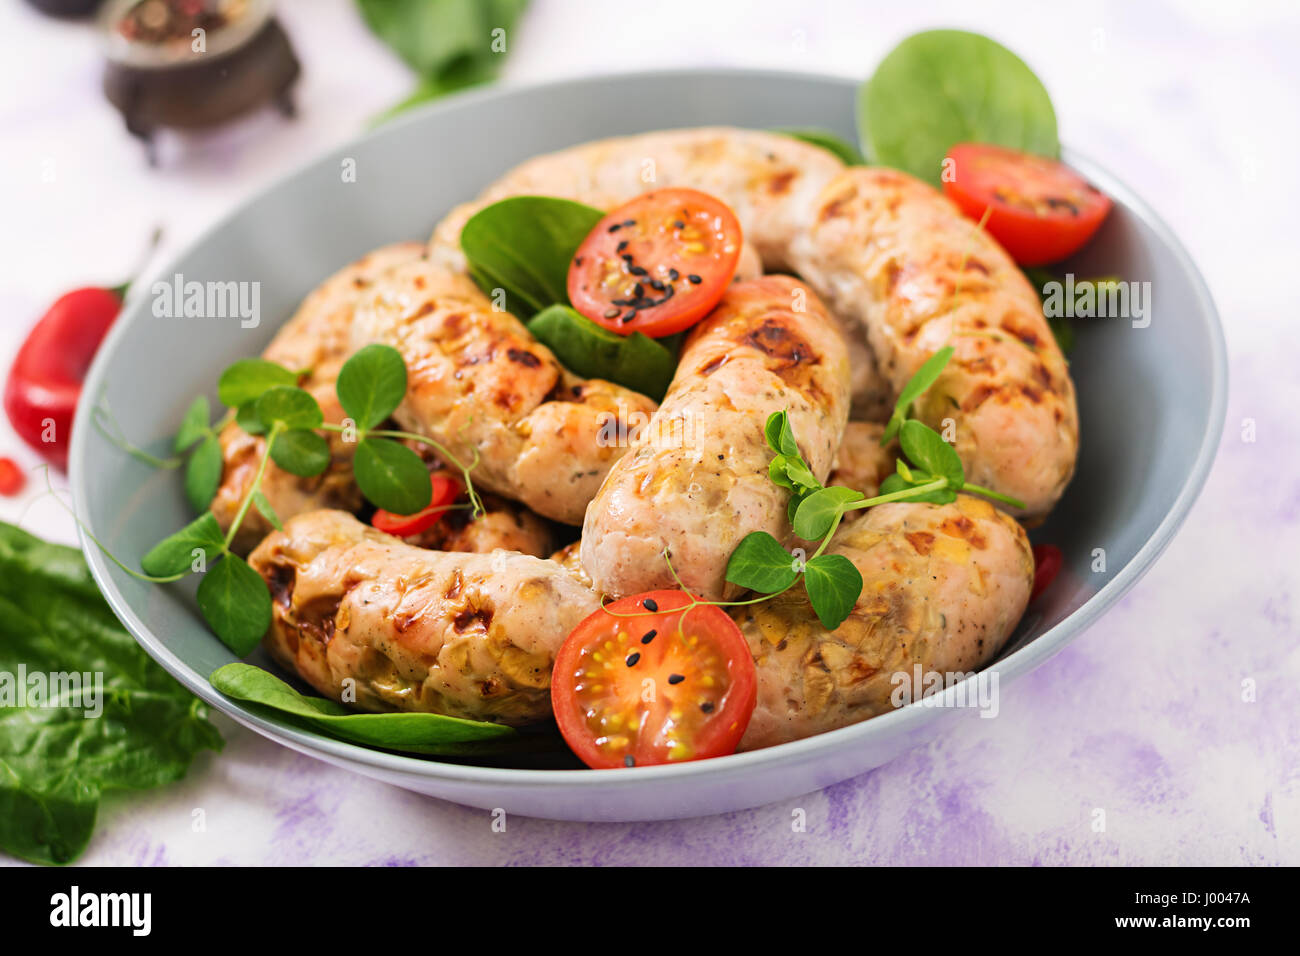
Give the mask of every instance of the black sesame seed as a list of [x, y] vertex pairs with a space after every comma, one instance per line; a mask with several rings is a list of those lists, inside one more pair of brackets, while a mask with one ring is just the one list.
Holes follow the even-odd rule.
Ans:
[[674, 227], [679, 230], [685, 228], [685, 223], [679, 219], [674, 222]]
[[621, 309], [615, 307], [605, 310], [604, 317], [611, 319], [617, 317], [620, 313]]
[[615, 223], [608, 228], [608, 233], [613, 233], [617, 231], [621, 228], [621, 223]]
[[688, 274], [688, 280], [693, 284], [699, 284], [702, 282], [702, 278], [696, 274]]
[[684, 681], [684, 676], [679, 674], [671, 674], [668, 679], [668, 683], [671, 685], [675, 685]]
[[628, 244], [628, 240], [624, 240], [619, 242], [618, 246], [616, 248], [616, 252], [621, 253], [627, 248]]
[[644, 645], [648, 644], [657, 636], [657, 630], [652, 629], [641, 637], [640, 642]]
[[705, 713], [711, 713], [715, 708], [714, 702], [709, 701], [705, 701], [700, 705], [700, 709]]
[[641, 602], [644, 608], [652, 612], [658, 612], [658, 604], [653, 598], [646, 598]]
[[633, 261], [633, 255], [624, 253], [621, 257], [626, 263], [631, 264]]
[[631, 265], [628, 270], [632, 275], [640, 277], [641, 276], [647, 276], [648, 274], [647, 270], [639, 266]]
[[676, 280], [681, 277], [679, 271], [674, 268], [670, 268], [669, 272], [669, 276], [671, 280]]
[[577, 256], [574, 260], [575, 265], [581, 266], [583, 262], [583, 256]]
[[624, 758], [624, 763], [625, 767], [635, 767], [635, 758], [631, 755], [626, 755]]
[[657, 291], [663, 291], [665, 287], [663, 281], [656, 279], [650, 281], [651, 287]]
[[636, 220], [632, 219], [627, 219], [622, 222], [622, 226], [629, 227], [635, 225]]
[[636, 298], [644, 298], [644, 287], [642, 283], [638, 282], [634, 287], [633, 293]]
[[640, 659], [640, 652], [634, 652], [627, 657], [625, 662], [628, 667], [634, 666]]
[[636, 310], [630, 310], [622, 317], [621, 322], [626, 323], [631, 321], [636, 318]]

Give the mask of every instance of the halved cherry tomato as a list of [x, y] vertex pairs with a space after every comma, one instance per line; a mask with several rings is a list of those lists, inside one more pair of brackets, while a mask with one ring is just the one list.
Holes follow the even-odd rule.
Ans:
[[1060, 548], [1054, 545], [1047, 544], [1033, 546], [1032, 551], [1035, 562], [1034, 578], [1029, 601], [1033, 601], [1046, 590], [1058, 575], [1063, 565], [1063, 554]]
[[660, 590], [616, 600], [583, 620], [562, 644], [553, 670], [551, 696], [557, 724], [570, 748], [592, 769], [672, 763], [732, 754], [747, 726], [756, 701], [756, 671], [747, 643], [735, 623], [716, 605], [693, 604], [690, 596], [679, 590]]
[[603, 218], [578, 248], [568, 272], [567, 291], [574, 309], [615, 333], [626, 335], [639, 331], [651, 337], [668, 336], [691, 326], [708, 314], [721, 298], [739, 263], [743, 241], [740, 225], [731, 209], [715, 197], [692, 189], [661, 189], [642, 194]]
[[1062, 260], [1080, 249], [1101, 225], [1112, 207], [1111, 200], [1066, 166], [1054, 160], [993, 145], [965, 143], [954, 146], [947, 154], [953, 177], [944, 176], [943, 190], [968, 217], [978, 221], [988, 212], [985, 228], [1021, 266], [1038, 266]]
[[372, 525], [378, 530], [400, 537], [408, 537], [421, 533], [434, 525], [464, 489], [458, 480], [435, 470], [430, 476], [432, 495], [430, 505], [413, 515], [398, 515], [382, 509], [376, 511], [371, 520]]

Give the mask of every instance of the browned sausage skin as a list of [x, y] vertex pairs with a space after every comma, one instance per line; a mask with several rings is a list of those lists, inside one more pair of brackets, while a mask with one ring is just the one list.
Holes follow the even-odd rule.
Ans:
[[1026, 534], [1017, 522], [982, 499], [960, 494], [953, 504], [896, 503], [877, 506], [836, 533], [829, 552], [848, 556], [863, 576], [864, 586], [853, 612], [835, 631], [827, 631], [815, 617], [800, 587], [768, 602], [738, 609], [732, 613], [751, 647], [758, 673], [758, 701], [740, 749], [756, 749], [836, 729], [890, 711], [900, 674], [911, 678], [918, 664], [923, 673], [951, 674], [972, 672], [988, 663], [1004, 645], [1025, 610], [1035, 569]]
[[249, 564], [266, 580], [273, 597], [273, 620], [264, 642], [274, 658], [328, 697], [368, 711], [421, 711], [519, 725], [546, 719], [550, 714], [549, 684], [555, 651], [568, 633], [599, 605], [593, 592], [558, 563], [516, 553], [467, 554], [432, 551], [410, 546], [339, 511], [305, 513], [286, 522], [284, 532], [272, 532], [252, 553]]
[[656, 403], [640, 394], [601, 380], [583, 380], [571, 374], [509, 312], [497, 311], [469, 277], [420, 261], [392, 269], [359, 305], [353, 324], [353, 345], [358, 348], [373, 341], [392, 346], [402, 354], [408, 369], [408, 395], [394, 416], [405, 429], [436, 440], [465, 464], [478, 460], [471, 476], [482, 488], [522, 502], [541, 515], [576, 525], [607, 472], [627, 448], [603, 436], [627, 432], [627, 422], [648, 420]]
[[808, 232], [793, 247], [797, 269], [839, 315], [860, 324], [895, 395], [928, 357], [947, 344], [955, 348], [954, 358], [917, 408], [921, 419], [951, 440], [965, 464], [968, 480], [1022, 500], [1025, 516], [1044, 516], [1059, 498], [1072, 475], [1078, 448], [1078, 414], [1067, 364], [1047, 324], [1037, 295], [1003, 248], [935, 189], [901, 172], [880, 168], [851, 168], [839, 174], [823, 190], [812, 211]]
[[766, 531], [784, 540], [789, 534], [786, 491], [773, 483], [767, 474], [772, 455], [765, 443], [764, 425], [770, 413], [786, 411], [804, 457], [817, 477], [824, 480], [840, 442], [850, 403], [847, 353], [838, 327], [806, 285], [786, 276], [771, 276], [731, 286], [715, 310], [693, 330], [683, 350], [677, 373], [662, 404], [647, 426], [645, 440], [614, 467], [587, 511], [581, 547], [582, 564], [598, 589], [614, 597], [676, 585], [663, 552], [670, 551], [673, 569], [687, 590], [713, 600], [732, 595], [738, 590], [724, 581], [727, 560], [739, 541], [753, 531]]
[[[316, 398], [328, 423], [339, 424], [346, 418], [334, 391], [339, 369], [350, 354], [351, 326], [356, 303], [381, 275], [396, 265], [423, 257], [425, 249], [422, 243], [404, 242], [381, 247], [341, 269], [314, 289], [280, 330], [263, 353], [264, 358], [305, 374], [301, 384]], [[363, 500], [352, 478], [351, 465], [354, 444], [343, 441], [338, 432], [324, 432], [331, 449], [332, 463], [322, 475], [304, 478], [290, 474], [269, 461], [260, 489], [280, 519], [320, 508], [359, 509]], [[228, 529], [248, 492], [265, 452], [265, 440], [230, 423], [220, 433], [224, 462], [222, 480], [210, 508], [224, 531]], [[248, 510], [231, 545], [240, 555], [249, 552], [272, 527], [256, 509]]]

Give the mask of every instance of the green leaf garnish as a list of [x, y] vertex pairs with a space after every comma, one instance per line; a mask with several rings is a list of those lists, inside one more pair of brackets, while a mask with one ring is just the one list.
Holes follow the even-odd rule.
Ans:
[[297, 384], [297, 374], [278, 364], [262, 358], [245, 358], [232, 363], [221, 375], [218, 387], [218, 395], [223, 404], [231, 408], [237, 408], [254, 401], [269, 389], [278, 386], [291, 386]]
[[901, 390], [890, 418], [881, 439], [881, 445], [888, 444], [898, 433], [912, 405], [938, 378], [954, 353], [953, 347], [945, 346], [937, 351], [925, 361]]
[[528, 330], [552, 351], [567, 369], [586, 378], [599, 378], [630, 388], [657, 400], [662, 399], [676, 371], [677, 355], [658, 340], [654, 340], [639, 332], [626, 336], [607, 330], [566, 305], [557, 304], [544, 309], [527, 323]]
[[141, 566], [145, 573], [156, 576], [170, 576], [187, 573], [192, 569], [196, 549], [205, 553], [204, 564], [214, 561], [225, 549], [222, 531], [212, 512], [206, 511], [188, 525], [157, 544], [142, 559]]
[[264, 391], [254, 403], [254, 410], [257, 418], [266, 429], [278, 423], [286, 430], [318, 428], [323, 422], [323, 415], [318, 403], [313, 396], [301, 388], [286, 386], [277, 386]]
[[297, 429], [277, 435], [270, 449], [272, 460], [282, 469], [292, 474], [302, 477], [310, 477], [321, 474], [329, 467], [332, 457], [328, 442], [314, 431]]
[[857, 146], [826, 130], [813, 128], [781, 128], [773, 131], [822, 148], [831, 153], [847, 165], [852, 166], [865, 165], [865, 160]]
[[805, 565], [804, 582], [810, 602], [822, 625], [830, 631], [839, 627], [851, 612], [862, 590], [863, 582], [860, 572], [848, 558], [840, 554], [823, 554], [810, 559]]
[[573, 201], [545, 196], [515, 196], [487, 206], [471, 217], [462, 229], [460, 242], [473, 278], [489, 296], [498, 288], [505, 291], [505, 308], [524, 320], [554, 304], [568, 304], [567, 279], [571, 261], [579, 246], [604, 216], [602, 211]]
[[771, 414], [766, 421], [764, 430], [767, 443], [770, 449], [778, 455], [794, 458], [800, 458], [800, 451], [793, 433], [787, 412], [783, 410]]
[[203, 617], [222, 642], [241, 658], [252, 651], [270, 626], [273, 617], [270, 593], [263, 578], [237, 555], [228, 554], [207, 570], [198, 587], [197, 600]]
[[819, 540], [829, 533], [848, 505], [866, 499], [861, 492], [843, 486], [831, 486], [815, 491], [803, 499], [796, 510], [793, 525], [795, 534], [806, 541]]
[[173, 443], [173, 451], [178, 454], [184, 452], [193, 445], [209, 431], [210, 408], [206, 396], [201, 395], [196, 397], [187, 410]]
[[303, 695], [271, 673], [249, 664], [237, 662], [222, 666], [210, 676], [211, 685], [226, 696], [272, 710], [334, 737], [367, 746], [414, 753], [442, 755], [488, 754], [550, 746], [552, 739], [523, 734], [505, 725], [428, 713], [404, 712], [382, 713], [356, 713], [329, 699]]
[[903, 170], [940, 187], [944, 159], [951, 147], [962, 141], [993, 144], [1054, 158], [1060, 154], [1056, 118], [1047, 90], [1025, 63], [1011, 51], [985, 36], [958, 30], [932, 30], [906, 37], [882, 60], [869, 80], [860, 87], [858, 99], [858, 127], [863, 151], [870, 162]]
[[244, 431], [251, 435], [263, 435], [266, 430], [256, 413], [256, 402], [252, 401], [238, 408], [235, 417], [236, 424]]
[[932, 475], [946, 477], [953, 488], [960, 489], [964, 484], [965, 479], [963, 466], [957, 452], [937, 432], [917, 420], [910, 420], [903, 423], [900, 432], [900, 445], [910, 461]]
[[256, 509], [276, 531], [284, 531], [283, 525], [271, 504], [262, 491], [254, 489], [252, 496], [253, 505]]
[[398, 515], [410, 515], [420, 511], [430, 504], [432, 491], [427, 468], [418, 454], [406, 446], [387, 439], [368, 437], [359, 442], [354, 458], [353, 467], [358, 486], [367, 499], [380, 508]]
[[772, 535], [766, 532], [750, 532], [733, 551], [729, 559], [726, 572], [726, 580], [747, 589], [762, 592], [778, 592], [786, 589], [794, 583], [798, 576], [794, 558]]
[[364, 430], [376, 427], [389, 417], [405, 397], [407, 385], [407, 371], [400, 353], [390, 346], [372, 344], [363, 348], [350, 357], [340, 370], [336, 385], [337, 396], [345, 412], [355, 421], [358, 428]]
[[195, 511], [202, 511], [208, 508], [219, 487], [223, 470], [223, 458], [220, 441], [213, 435], [207, 435], [191, 454], [186, 466], [184, 482], [184, 488], [187, 499]]

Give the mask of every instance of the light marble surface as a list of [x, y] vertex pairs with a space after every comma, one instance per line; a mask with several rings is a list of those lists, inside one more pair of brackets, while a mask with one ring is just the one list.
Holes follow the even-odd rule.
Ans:
[[[224, 754], [202, 756], [184, 782], [162, 791], [108, 799], [85, 862], [100, 864], [300, 863], [577, 864], [724, 863], [1300, 863], [1300, 576], [1293, 565], [1300, 538], [1300, 379], [1289, 360], [1300, 341], [1295, 301], [1300, 140], [1300, 9], [1293, 2], [1226, 4], [1203, 2], [1028, 3], [658, 2], [651, 22], [595, 0], [537, 0], [515, 36], [505, 82], [520, 85], [559, 76], [666, 66], [736, 64], [863, 76], [903, 34], [942, 24], [989, 32], [1019, 52], [1044, 79], [1057, 107], [1063, 140], [1099, 161], [1145, 196], [1182, 238], [1207, 277], [1226, 325], [1233, 379], [1225, 438], [1207, 488], [1179, 536], [1149, 575], [1087, 635], [1004, 694], [999, 719], [961, 721], [945, 736], [879, 770], [822, 792], [752, 811], [678, 822], [600, 826], [514, 819], [498, 834], [486, 813], [426, 799], [304, 758], [216, 717], [228, 741]], [[164, 141], [162, 169], [150, 171], [99, 93], [97, 48], [88, 28], [42, 20], [16, 1], [0, 5], [0, 354], [6, 361], [32, 321], [58, 293], [84, 282], [120, 282], [156, 222], [168, 229], [155, 268], [253, 190], [360, 129], [367, 117], [404, 95], [410, 81], [400, 63], [368, 35], [347, 0], [281, 0], [282, 15], [305, 67], [296, 122], [262, 114], [217, 134]], [[31, 488], [21, 500], [0, 499], [0, 517], [71, 543], [71, 521]], [[0, 453], [36, 463], [0, 421]], [[205, 810], [206, 832], [192, 832], [194, 809]], [[806, 811], [806, 833], [790, 826], [796, 808]], [[1247, 418], [1255, 422], [1256, 441], [1241, 439]], [[1097, 808], [1106, 811], [1105, 832], [1093, 830]], [[1255, 701], [1243, 701], [1243, 681], [1253, 681]]]

